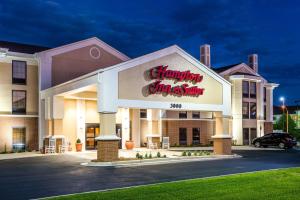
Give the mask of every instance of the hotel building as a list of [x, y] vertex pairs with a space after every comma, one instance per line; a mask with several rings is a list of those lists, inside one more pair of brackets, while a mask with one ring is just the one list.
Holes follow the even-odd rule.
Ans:
[[258, 58], [256, 54], [250, 55], [248, 64], [241, 63], [215, 69], [210, 66], [210, 45], [204, 45], [200, 47], [200, 60], [194, 58], [176, 45], [142, 56], [132, 59], [97, 38], [91, 38], [85, 40], [51, 49], [19, 44], [0, 42], [0, 151], [18, 149], [36, 150], [43, 147], [45, 138], [50, 137], [64, 137], [74, 150], [77, 137], [83, 142], [83, 148], [87, 150], [98, 148], [98, 160], [116, 160], [118, 148], [125, 148], [126, 140], [133, 140], [135, 148], [146, 146], [150, 137], [152, 141], [159, 143], [164, 135], [169, 137], [171, 146], [208, 145], [213, 143], [215, 152], [221, 154], [229, 154], [231, 150], [231, 144], [244, 145], [249, 145], [252, 139], [272, 131], [273, 90], [279, 84], [270, 83], [258, 74]]

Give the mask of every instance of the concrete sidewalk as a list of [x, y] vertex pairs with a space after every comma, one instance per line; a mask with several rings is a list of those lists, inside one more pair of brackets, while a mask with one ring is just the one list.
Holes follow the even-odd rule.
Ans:
[[12, 153], [0, 154], [0, 160], [14, 159], [25, 158], [32, 157], [36, 157], [45, 156], [45, 154], [41, 154], [40, 152], [22, 152], [18, 153]]

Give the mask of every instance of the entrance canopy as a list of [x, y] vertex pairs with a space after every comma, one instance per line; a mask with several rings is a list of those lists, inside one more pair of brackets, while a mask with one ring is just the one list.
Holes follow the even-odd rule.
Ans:
[[41, 99], [45, 101], [45, 114], [46, 118], [59, 118], [63, 117], [62, 106], [61, 100], [66, 97], [71, 98], [97, 100], [98, 112], [103, 113], [112, 113], [117, 112], [118, 107], [133, 108], [146, 108], [176, 110], [196, 110], [221, 112], [226, 116], [231, 116], [231, 84], [212, 70], [204, 65], [177, 46], [175, 45], [164, 49], [102, 69], [98, 70], [45, 90], [41, 91]]
[[[129, 135], [140, 137], [139, 134], [131, 134], [137, 130], [141, 130], [144, 122], [133, 123], [130, 119], [139, 118], [138, 109], [152, 109], [147, 118], [147, 125], [146, 136], [153, 135], [156, 131], [160, 137], [163, 129], [162, 119], [156, 120], [157, 116], [162, 114], [162, 110], [175, 111], [206, 111], [214, 113], [214, 131], [215, 149], [218, 154], [231, 154], [231, 138], [229, 134], [229, 121], [231, 117], [231, 84], [212, 70], [175, 45], [137, 58], [94, 71], [79, 77], [42, 91], [40, 95], [40, 120], [42, 120], [40, 130], [46, 130], [53, 135], [62, 133], [67, 134], [77, 132], [67, 137], [74, 142], [76, 137], [83, 138], [85, 124], [93, 122], [100, 123], [100, 135], [96, 137], [98, 148], [98, 160], [105, 161], [117, 160], [118, 156], [118, 145], [124, 146], [126, 141], [131, 139]], [[120, 132], [116, 133], [118, 123], [121, 124]], [[78, 99], [74, 102], [65, 101], [65, 99]], [[46, 131], [40, 135], [47, 135]], [[137, 137], [136, 141], [141, 141]], [[140, 129], [137, 124], [141, 125]]]

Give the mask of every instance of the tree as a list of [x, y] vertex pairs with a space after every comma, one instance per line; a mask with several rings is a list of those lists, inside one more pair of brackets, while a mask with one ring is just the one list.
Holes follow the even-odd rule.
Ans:
[[[292, 119], [290, 115], [288, 115], [288, 132], [299, 140], [300, 140], [300, 130], [295, 127], [297, 127], [296, 122]], [[286, 132], [286, 123], [287, 116], [286, 118], [286, 113], [284, 113], [274, 125], [274, 130], [281, 130]]]

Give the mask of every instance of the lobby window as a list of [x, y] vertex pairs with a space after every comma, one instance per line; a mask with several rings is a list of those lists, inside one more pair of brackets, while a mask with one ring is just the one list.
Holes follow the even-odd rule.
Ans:
[[247, 102], [243, 102], [242, 107], [242, 111], [243, 119], [249, 119], [249, 103]]
[[250, 98], [256, 98], [256, 82], [250, 82]]
[[200, 119], [200, 112], [192, 112], [192, 118], [195, 119]]
[[13, 60], [12, 63], [12, 83], [15, 84], [19, 84], [26, 85], [27, 73], [27, 63], [24, 61], [19, 61]]
[[12, 93], [12, 113], [17, 114], [25, 114], [26, 112], [26, 91], [20, 90], [13, 90]]
[[147, 109], [140, 109], [140, 118], [147, 118]]
[[257, 110], [256, 112], [257, 108], [256, 107], [256, 103], [250, 102], [250, 118], [252, 119], [256, 119], [256, 118]]
[[249, 98], [249, 82], [247, 81], [243, 81], [242, 84], [243, 97], [245, 98]]
[[187, 128], [179, 128], [179, 145], [187, 145]]
[[193, 145], [199, 145], [200, 143], [200, 128], [193, 128], [192, 131], [192, 141]]
[[182, 119], [186, 119], [187, 117], [187, 112], [185, 111], [180, 111], [179, 114], [179, 118]]
[[25, 151], [26, 139], [26, 129], [24, 128], [13, 128], [12, 135], [12, 145], [13, 151]]

